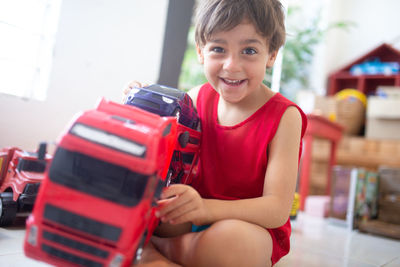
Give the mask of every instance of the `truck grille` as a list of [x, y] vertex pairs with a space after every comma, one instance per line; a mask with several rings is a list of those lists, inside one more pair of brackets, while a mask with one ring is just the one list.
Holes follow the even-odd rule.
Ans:
[[42, 250], [47, 253], [55, 257], [60, 258], [69, 262], [76, 264], [80, 266], [95, 267], [101, 267], [104, 265], [100, 263], [89, 259], [88, 259], [78, 256], [72, 254], [68, 252], [63, 251], [57, 248], [44, 244], [42, 244]]
[[51, 222], [54, 222], [68, 227], [75, 230], [111, 241], [116, 242], [120, 237], [122, 230], [121, 228], [98, 221], [93, 219], [76, 214], [58, 207], [54, 206], [50, 204], [46, 204], [44, 212], [44, 218]]
[[53, 233], [47, 231], [43, 231], [43, 238], [49, 241], [60, 244], [64, 246], [93, 255], [94, 256], [99, 257], [105, 259], [109, 256], [109, 252], [102, 249], [97, 248], [93, 246], [85, 244], [75, 240]]

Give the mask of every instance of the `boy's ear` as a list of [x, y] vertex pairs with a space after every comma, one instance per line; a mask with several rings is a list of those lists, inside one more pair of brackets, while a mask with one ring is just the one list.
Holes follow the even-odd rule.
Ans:
[[198, 58], [200, 64], [203, 64], [204, 62], [203, 48], [202, 50], [197, 43], [196, 45], [196, 50]]
[[277, 56], [278, 52], [278, 50], [275, 51], [269, 54], [267, 62], [267, 66], [265, 67], [270, 68], [273, 66]]

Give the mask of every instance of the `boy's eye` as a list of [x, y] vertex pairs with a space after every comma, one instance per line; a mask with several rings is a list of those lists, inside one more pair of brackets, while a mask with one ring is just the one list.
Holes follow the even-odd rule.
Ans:
[[221, 47], [214, 47], [210, 50], [213, 52], [219, 53], [223, 53], [224, 51], [225, 50]]
[[245, 54], [252, 55], [257, 53], [257, 51], [253, 48], [247, 48], [243, 50], [243, 54]]

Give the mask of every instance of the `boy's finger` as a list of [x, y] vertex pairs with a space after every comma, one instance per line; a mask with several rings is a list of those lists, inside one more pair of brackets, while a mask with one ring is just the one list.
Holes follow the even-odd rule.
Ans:
[[165, 203], [163, 203], [161, 207], [158, 210], [158, 211], [157, 215], [160, 217], [164, 216], [169, 213], [185, 205], [187, 205], [191, 202], [191, 198], [188, 198], [190, 197], [183, 195], [181, 195], [172, 199], [168, 199], [169, 201]]
[[161, 198], [164, 199], [179, 195], [183, 194], [187, 189], [187, 186], [185, 185], [178, 184], [174, 184], [164, 189], [161, 195]]
[[186, 213], [181, 216], [175, 218], [169, 221], [170, 224], [179, 224], [188, 222], [192, 222], [196, 215], [196, 211], [194, 210], [193, 210]]
[[188, 213], [194, 210], [196, 208], [192, 205], [183, 205], [173, 210], [165, 215], [161, 217], [164, 222], [169, 222], [173, 223], [178, 219]]

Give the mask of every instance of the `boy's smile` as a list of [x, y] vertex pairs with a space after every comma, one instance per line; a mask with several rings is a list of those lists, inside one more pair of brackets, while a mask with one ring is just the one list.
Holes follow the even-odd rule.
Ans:
[[205, 74], [208, 80], [226, 102], [238, 104], [244, 101], [254, 99], [260, 92], [264, 88], [262, 83], [265, 73], [267, 67], [271, 67], [275, 59], [276, 53], [269, 53], [267, 39], [258, 33], [253, 25], [246, 21], [244, 21], [232, 29], [227, 31], [220, 31], [212, 34], [204, 46], [197, 49], [200, 62], [204, 64], [204, 68]]

